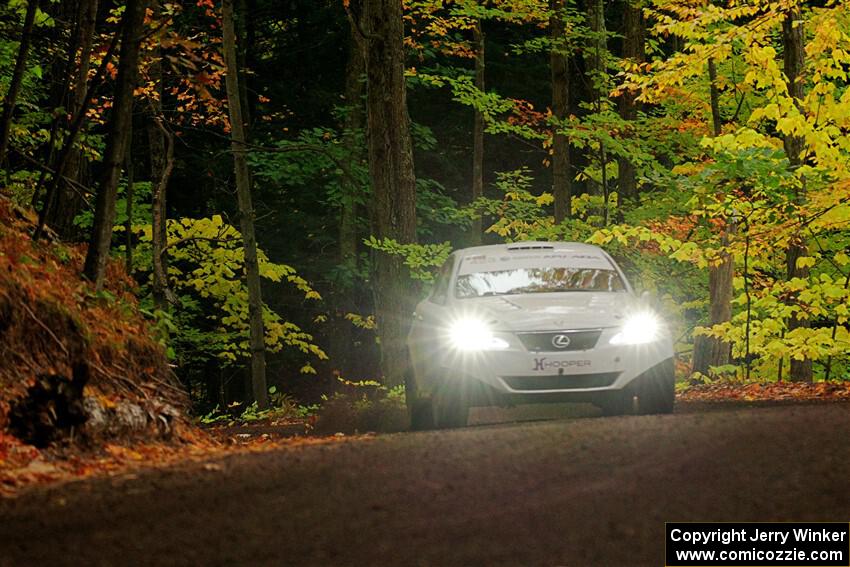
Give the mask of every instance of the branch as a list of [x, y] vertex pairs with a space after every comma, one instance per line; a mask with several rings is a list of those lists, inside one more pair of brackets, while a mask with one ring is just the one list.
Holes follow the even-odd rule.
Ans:
[[235, 238], [215, 237], [210, 237], [192, 236], [178, 239], [171, 242], [164, 246], [160, 252], [161, 255], [165, 253], [169, 248], [173, 248], [189, 242], [198, 241], [217, 243], [223, 243], [236, 242], [239, 240]]
[[[827, 207], [808, 216], [801, 217], [796, 221], [786, 225], [785, 228], [788, 229], [798, 225], [800, 229], [806, 228], [815, 221], [829, 212], [834, 209], [845, 204], [850, 203], [850, 195], [839, 200]], [[776, 229], [768, 229], [763, 231], [752, 233], [751, 236], [759, 236], [769, 234]]]
[[821, 244], [819, 239], [816, 233], [812, 230], [811, 226], [807, 226], [806, 228], [811, 235], [817, 247], [824, 257], [836, 270], [842, 276], [850, 278], [850, 273], [844, 275], [844, 271], [840, 265], [833, 258], [826, 255], [826, 251]]
[[731, 122], [736, 122], [738, 119], [744, 101], [746, 97], [746, 92], [742, 92], [741, 97], [738, 103], [734, 114], [730, 121]]
[[20, 304], [34, 321], [48, 333], [59, 346], [67, 357], [70, 354], [64, 344], [53, 332], [46, 324], [42, 322], [28, 306], [25, 301]]
[[[89, 207], [91, 204], [87, 197], [95, 193], [92, 189], [65, 175], [60, 175], [59, 177], [71, 186]], [[28, 155], [22, 150], [15, 147], [10, 147], [10, 150], [13, 151], [26, 161], [52, 176], [56, 175], [56, 171]]]

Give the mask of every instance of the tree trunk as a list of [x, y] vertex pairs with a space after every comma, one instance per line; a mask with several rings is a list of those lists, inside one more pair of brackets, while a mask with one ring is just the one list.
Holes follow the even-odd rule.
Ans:
[[[167, 257], [165, 253], [167, 242], [167, 188], [173, 166], [174, 139], [165, 126], [162, 109], [163, 86], [162, 81], [162, 51], [160, 46], [156, 45], [151, 54], [151, 61], [148, 72], [150, 81], [154, 84], [155, 95], [148, 99], [149, 110], [146, 123], [150, 158], [150, 178], [152, 182], [152, 240], [153, 296], [155, 304], [159, 309], [166, 309], [169, 302], [174, 299], [169, 290], [167, 276]], [[157, 14], [160, 9], [159, 0], [153, 0], [151, 8]]]
[[[550, 33], [553, 45], [550, 55], [551, 86], [552, 94], [552, 114], [559, 124], [566, 120], [569, 114], [569, 80], [568, 57], [566, 52], [564, 14], [565, 0], [551, 0], [550, 5], [551, 12], [549, 21]], [[566, 136], [558, 131], [559, 125], [554, 127], [552, 150], [552, 166], [554, 209], [554, 219], [557, 224], [572, 216], [571, 205], [572, 189], [571, 185], [569, 141]]]
[[[402, 0], [365, 0], [365, 15], [367, 39], [366, 62], [368, 83], [367, 118], [370, 173], [374, 198], [374, 231], [377, 239], [392, 238], [401, 243], [416, 242], [416, 196], [412, 149], [405, 92]], [[381, 367], [384, 383], [390, 387], [402, 384], [408, 362], [405, 340], [409, 325], [413, 304], [407, 272], [400, 258], [383, 253], [375, 253], [373, 265], [375, 312], [381, 344]]]
[[[588, 0], [587, 9], [587, 16], [591, 34], [591, 38], [589, 42], [588, 74], [591, 85], [591, 98], [594, 111], [598, 113], [602, 111], [603, 101], [606, 95], [605, 83], [607, 78], [607, 48], [606, 29], [604, 9], [604, 0]], [[608, 207], [607, 202], [607, 182], [605, 171], [607, 159], [604, 144], [600, 141], [597, 153], [602, 179], [600, 183], [591, 182], [589, 186], [592, 194], [604, 197], [602, 214], [607, 218]]]
[[[95, 34], [98, 0], [81, 0], [78, 14], [80, 19], [76, 44], [79, 48], [79, 63], [74, 79], [73, 98], [69, 107], [69, 116], [76, 116], [84, 106], [88, 85], [88, 77], [92, 50]], [[74, 219], [79, 212], [82, 202], [81, 194], [67, 181], [62, 179], [54, 195], [55, 202], [51, 207], [52, 214], [46, 219], [46, 223], [54, 229], [61, 238], [69, 241], [75, 234]], [[80, 183], [84, 182], [85, 159], [81, 150], [72, 149], [62, 174], [66, 178]]]
[[[88, 85], [81, 107], [73, 117], [61, 149], [56, 156], [54, 171], [51, 181], [47, 188], [43, 203], [39, 213], [38, 225], [33, 236], [33, 240], [39, 240], [51, 212], [60, 183], [67, 180], [63, 179], [62, 173], [65, 169], [72, 154], [77, 137], [85, 120], [85, 115], [93, 95], [103, 78], [107, 68], [118, 45], [119, 38], [123, 36], [124, 25], [130, 25], [125, 18], [120, 29], [114, 34], [109, 46], [94, 76]], [[129, 123], [133, 122], [130, 116]]]
[[129, 138], [125, 161], [125, 169], [127, 182], [126, 193], [125, 249], [125, 269], [128, 274], [132, 276], [134, 259], [133, 258], [134, 246], [132, 226], [134, 213], [133, 209], [135, 196], [134, 192], [135, 172], [133, 161], [133, 138], [132, 131]]
[[[721, 240], [721, 246], [724, 250], [720, 253], [720, 264], [709, 266], [709, 290], [710, 298], [709, 317], [711, 326], [730, 321], [732, 312], [731, 304], [733, 293], [734, 261], [732, 255], [725, 250], [729, 242], [729, 236], [735, 231], [735, 225], [727, 221], [727, 225], [723, 229]], [[731, 345], [727, 342], [717, 338], [705, 336], [697, 336], [694, 341], [694, 351], [692, 365], [692, 371], [707, 375], [710, 367], [726, 365], [730, 362], [731, 354]]]
[[[624, 23], [623, 58], [635, 63], [641, 63], [645, 60], [644, 21], [642, 10], [636, 0], [624, 0]], [[618, 164], [618, 208], [621, 219], [626, 203], [637, 199], [637, 172], [635, 167], [629, 159], [621, 156], [617, 158]], [[618, 108], [621, 118], [626, 121], [636, 121], [639, 109], [639, 105], [636, 101], [637, 92], [628, 91], [621, 95], [618, 102]], [[633, 127], [629, 126], [628, 136], [633, 135]]]
[[[365, 124], [364, 101], [365, 87], [364, 78], [365, 68], [364, 45], [360, 39], [354, 23], [350, 25], [350, 42], [346, 73], [345, 98], [348, 108], [344, 123], [343, 145], [352, 166], [363, 161], [363, 132]], [[358, 216], [357, 203], [358, 194], [363, 188], [358, 185], [355, 179], [345, 176], [342, 185], [343, 190], [340, 213], [339, 240], [340, 262], [352, 273], [356, 270], [358, 243], [357, 220]]]
[[715, 60], [710, 57], [707, 64], [710, 83], [710, 104], [712, 120], [713, 132], [715, 137], [719, 136], [722, 131], [722, 117], [720, 112], [719, 99], [719, 90], [717, 80], [717, 73]]
[[[473, 202], [483, 196], [484, 184], [484, 117], [480, 111], [474, 110], [473, 137], [473, 154], [471, 196]], [[479, 91], [483, 92], [485, 88], [485, 40], [480, 19], [477, 20], [473, 29], [473, 42], [475, 53], [474, 65], [475, 79], [475, 86]], [[470, 228], [469, 245], [474, 246], [480, 245], [482, 241], [482, 218], [476, 215]]]
[[587, 18], [591, 36], [588, 42], [588, 71], [590, 75], [592, 98], [595, 107], [605, 95], [604, 83], [607, 76], [606, 60], [607, 56], [607, 48], [606, 27], [604, 7], [604, 0], [587, 0]]
[[260, 410], [268, 408], [268, 395], [266, 383], [266, 372], [263, 313], [263, 309], [254, 222], [255, 215], [252, 202], [249, 171], [246, 156], [246, 138], [241, 105], [233, 11], [233, 0], [223, 0], [222, 18], [223, 48], [226, 76], [226, 88], [231, 130], [232, 148], [238, 200], [240, 212], [240, 222], [244, 248], [246, 278], [249, 297], [249, 317], [251, 360], [251, 381], [253, 396]]
[[[329, 357], [345, 376], [354, 374], [352, 364], [362, 354], [352, 351], [353, 326], [343, 318], [346, 313], [357, 312], [357, 299], [361, 288], [357, 279], [359, 234], [358, 229], [359, 209], [358, 202], [365, 188], [352, 176], [345, 172], [341, 179], [341, 197], [339, 215], [338, 235], [339, 263], [349, 277], [345, 285], [339, 286], [338, 314], [340, 323], [329, 337]], [[345, 158], [348, 162], [347, 172], [355, 171], [365, 160], [364, 146], [365, 112], [364, 100], [365, 90], [364, 75], [365, 71], [364, 46], [358, 35], [355, 24], [350, 22], [349, 52], [346, 68], [345, 99], [347, 109], [343, 125], [342, 145], [345, 149]]]
[[[783, 25], [784, 69], [788, 82], [788, 92], [798, 106], [804, 95], [804, 85], [802, 75], [804, 67], [804, 37], [800, 4], [796, 2], [786, 15]], [[808, 268], [797, 266], [797, 259], [808, 255], [808, 247], [801, 231], [790, 242], [786, 257], [788, 278], [808, 278], [809, 274]], [[786, 136], [784, 140], [785, 151], [793, 169], [802, 165], [802, 154], [804, 147], [804, 140], [797, 136]], [[790, 365], [790, 380], [811, 382], [813, 378], [813, 368], [811, 359], [797, 360], [792, 357]], [[790, 332], [798, 328], [807, 328], [811, 325], [809, 319], [795, 316], [790, 317], [788, 328]], [[801, 187], [796, 190], [796, 200], [799, 205], [806, 201], [805, 190], [805, 179], [801, 179]]]
[[[732, 310], [731, 303], [733, 294], [734, 258], [726, 249], [729, 243], [729, 238], [736, 230], [734, 221], [727, 219], [722, 230], [720, 260], [718, 264], [709, 266], [709, 297], [710, 325], [712, 326], [727, 322], [731, 319]], [[731, 361], [731, 345], [727, 342], [713, 337], [699, 336], [694, 339], [694, 351], [692, 363], [692, 371], [707, 375], [710, 367], [726, 365]], [[716, 66], [713, 59], [709, 59], [708, 66], [713, 132], [714, 136], [720, 136], [722, 129], [722, 117], [720, 113]]]
[[[153, 270], [152, 287], [154, 302], [158, 309], [166, 308], [166, 293], [167, 283], [165, 261], [163, 250], [166, 242], [165, 233], [165, 211], [167, 200], [166, 186], [167, 182], [165, 173], [167, 165], [166, 150], [166, 139], [158, 124], [161, 119], [159, 113], [148, 116], [146, 125], [150, 163], [150, 177], [152, 185], [151, 205], [152, 209], [152, 266]], [[153, 65], [150, 74], [154, 75]], [[156, 105], [151, 101], [152, 106]]]
[[104, 158], [104, 170], [98, 191], [94, 219], [94, 224], [85, 262], [84, 271], [85, 276], [94, 283], [97, 289], [101, 289], [111, 243], [115, 214], [117, 188], [132, 123], [133, 95], [138, 73], [139, 54], [147, 0], [128, 0], [124, 14], [120, 55], [113, 106]]
[[38, 0], [29, 0], [23, 26], [17, 58], [8, 89], [4, 100], [2, 116], [0, 120], [0, 167], [5, 161], [9, 141], [12, 121], [16, 103], [22, 82], [32, 38], [33, 25], [38, 6]]
[[[49, 17], [59, 21], [72, 21], [77, 22], [72, 31], [60, 26], [51, 26], [46, 32], [46, 40], [58, 46], [63, 45], [67, 48], [52, 50], [49, 66], [49, 76], [57, 79], [51, 81], [47, 106], [51, 111], [52, 116], [46, 151], [42, 162], [53, 168], [55, 164], [56, 148], [60, 134], [60, 128], [68, 118], [68, 112], [63, 112], [59, 109], [64, 108], [70, 112], [71, 101], [68, 96], [72, 76], [77, 63], [76, 59], [68, 54], [76, 54], [79, 46], [79, 38], [85, 3], [81, 1], [74, 5], [71, 1], [50, 6], [53, 10]], [[47, 170], [43, 169], [36, 184], [31, 201], [32, 208], [37, 208], [40, 202], [41, 191], [47, 178]]]
[[167, 220], [165, 204], [168, 184], [174, 163], [174, 135], [167, 130], [161, 116], [157, 116], [152, 119], [165, 146], [162, 168], [155, 180], [152, 197], [152, 256], [153, 278], [153, 295], [156, 306], [160, 309], [166, 309], [168, 305], [176, 303], [176, 299], [168, 286], [166, 257], [165, 253], [167, 242]]
[[238, 0], [235, 19], [236, 35], [243, 40], [237, 43], [237, 61], [239, 73], [239, 79], [240, 99], [245, 127], [246, 143], [249, 139], [253, 114], [253, 109], [251, 105], [251, 97], [249, 96], [251, 77], [250, 71], [253, 64], [253, 47], [256, 40], [254, 30], [254, 20], [250, 15], [257, 6], [249, 6], [248, 0]]

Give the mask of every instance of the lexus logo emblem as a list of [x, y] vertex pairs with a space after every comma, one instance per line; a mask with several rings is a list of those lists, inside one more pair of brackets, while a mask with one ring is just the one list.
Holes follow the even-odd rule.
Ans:
[[565, 334], [559, 334], [553, 336], [551, 341], [553, 346], [556, 348], [561, 349], [567, 348], [570, 344], [571, 340], [569, 336]]

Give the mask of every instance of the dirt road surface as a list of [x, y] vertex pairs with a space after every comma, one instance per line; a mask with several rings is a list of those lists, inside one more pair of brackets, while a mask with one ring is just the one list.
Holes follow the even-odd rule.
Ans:
[[665, 521], [850, 521], [850, 405], [838, 403], [762, 407], [722, 406], [718, 409], [682, 408], [674, 415], [568, 419], [487, 425], [439, 432], [408, 433], [244, 455], [119, 478], [93, 480], [33, 491], [0, 503], [0, 565], [124, 565], [521, 566], [662, 566]]

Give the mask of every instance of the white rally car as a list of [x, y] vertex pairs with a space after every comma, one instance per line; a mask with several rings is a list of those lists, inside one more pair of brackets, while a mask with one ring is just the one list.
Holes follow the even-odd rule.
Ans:
[[563, 242], [524, 242], [512, 244], [475, 247], [453, 252], [442, 268], [431, 294], [417, 306], [408, 340], [412, 368], [406, 380], [413, 428], [465, 426], [470, 406], [480, 406], [575, 401], [595, 403], [609, 416], [637, 410], [641, 413], [670, 413], [674, 404], [674, 349], [669, 331], [643, 298], [636, 297], [621, 269], [607, 253], [594, 245]]

